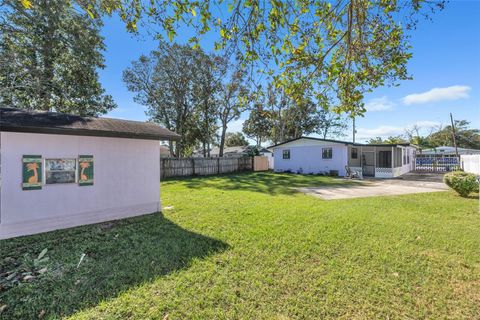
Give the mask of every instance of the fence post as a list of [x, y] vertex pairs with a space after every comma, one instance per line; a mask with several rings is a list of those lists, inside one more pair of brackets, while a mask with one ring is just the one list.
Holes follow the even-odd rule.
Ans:
[[220, 174], [220, 157], [217, 157], [217, 174]]
[[160, 180], [161, 180], [165, 177], [164, 166], [164, 159], [160, 158], [160, 171], [161, 169], [160, 176]]
[[250, 157], [252, 158], [251, 161], [251, 171], [254, 171], [255, 169], [255, 156]]
[[195, 159], [193, 158], [191, 158], [192, 170], [192, 175], [194, 176], [196, 175], [195, 170]]

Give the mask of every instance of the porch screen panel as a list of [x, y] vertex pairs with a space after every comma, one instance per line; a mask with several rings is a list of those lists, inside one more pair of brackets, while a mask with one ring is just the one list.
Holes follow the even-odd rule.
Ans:
[[392, 157], [391, 151], [379, 151], [378, 157], [379, 155], [378, 167], [385, 168], [389, 168], [391, 167], [391, 163]]

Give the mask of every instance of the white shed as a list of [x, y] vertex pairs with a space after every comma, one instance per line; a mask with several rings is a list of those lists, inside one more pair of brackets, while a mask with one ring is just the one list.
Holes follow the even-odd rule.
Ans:
[[0, 239], [13, 237], [157, 212], [161, 210], [160, 197], [160, 140], [179, 140], [178, 135], [155, 124], [133, 121], [103, 118], [83, 117], [51, 112], [39, 112], [0, 107]]

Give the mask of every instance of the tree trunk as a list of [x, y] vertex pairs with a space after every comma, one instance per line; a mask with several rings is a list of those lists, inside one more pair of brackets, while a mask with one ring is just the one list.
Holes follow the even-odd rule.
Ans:
[[219, 152], [219, 157], [223, 157], [225, 141], [226, 132], [227, 128], [227, 124], [225, 122], [223, 123], [222, 124], [222, 128], [220, 141]]
[[41, 53], [42, 51], [42, 65], [40, 89], [40, 93], [39, 91], [41, 103], [40, 109], [46, 111], [50, 111], [50, 101], [53, 82], [54, 71], [53, 70], [53, 61], [54, 57], [53, 48], [54, 43], [53, 34], [55, 30], [55, 24], [52, 20], [56, 18], [51, 14], [50, 6], [51, 4], [47, 1], [43, 1], [42, 5], [45, 9], [47, 20], [45, 23], [44, 35], [45, 39], [42, 43]]

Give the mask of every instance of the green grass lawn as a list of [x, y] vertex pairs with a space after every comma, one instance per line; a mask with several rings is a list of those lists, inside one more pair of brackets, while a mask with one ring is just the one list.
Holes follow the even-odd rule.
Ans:
[[[480, 319], [480, 219], [478, 199], [462, 198], [451, 192], [441, 192], [399, 196], [327, 201], [293, 192], [292, 187], [347, 183], [327, 177], [259, 173], [164, 181], [161, 188], [163, 205], [173, 207], [163, 213], [98, 225], [89, 226], [0, 242], [0, 275], [4, 280], [0, 295], [0, 318], [35, 319], [39, 318], [110, 319], [306, 319], [316, 318], [373, 319]], [[22, 273], [31, 272], [34, 278], [29, 281], [4, 281], [12, 270]], [[47, 260], [34, 264], [33, 260], [45, 247]], [[77, 268], [82, 252], [87, 255]]]

